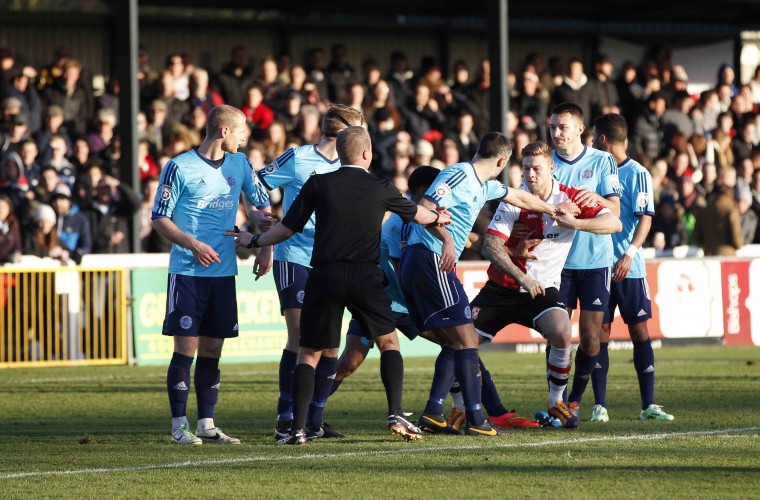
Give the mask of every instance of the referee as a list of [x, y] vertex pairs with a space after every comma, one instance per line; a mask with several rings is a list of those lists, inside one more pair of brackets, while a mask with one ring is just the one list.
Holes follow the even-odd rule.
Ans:
[[315, 241], [311, 264], [313, 269], [307, 281], [301, 321], [301, 333], [297, 364], [293, 378], [294, 421], [290, 435], [280, 440], [281, 444], [306, 445], [305, 424], [308, 405], [314, 390], [315, 368], [321, 356], [338, 356], [342, 319], [346, 306], [361, 326], [376, 342], [381, 352], [381, 375], [388, 402], [388, 426], [391, 432], [409, 440], [419, 439], [421, 431], [404, 417], [402, 406], [403, 365], [391, 309], [391, 300], [384, 288], [384, 274], [378, 266], [381, 228], [385, 211], [395, 212], [406, 222], [414, 221], [420, 224], [446, 224], [450, 221], [447, 213], [435, 212], [407, 200], [392, 183], [377, 178], [368, 172], [372, 157], [371, 142], [367, 130], [354, 125], [339, 133], [335, 148], [343, 166], [334, 172], [312, 176], [306, 183], [281, 222], [266, 233], [254, 235], [229, 229], [223, 234], [237, 238], [237, 245], [251, 247], [269, 246], [283, 241], [302, 230], [311, 215], [315, 214]]

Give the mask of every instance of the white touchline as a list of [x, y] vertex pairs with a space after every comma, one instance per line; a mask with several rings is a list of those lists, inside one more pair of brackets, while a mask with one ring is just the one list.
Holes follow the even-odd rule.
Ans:
[[231, 464], [253, 462], [267, 462], [371, 456], [444, 451], [471, 450], [482, 450], [506, 448], [526, 448], [547, 446], [568, 445], [609, 441], [645, 441], [656, 440], [674, 437], [715, 435], [756, 431], [760, 431], [760, 427], [748, 427], [698, 431], [670, 432], [621, 436], [606, 436], [542, 441], [527, 443], [506, 443], [481, 446], [474, 445], [410, 448], [390, 450], [384, 450], [321, 454], [306, 454], [289, 456], [267, 457], [245, 457], [224, 459], [202, 460], [192, 460], [172, 463], [151, 465], [107, 468], [74, 469], [51, 471], [44, 471], [9, 473], [0, 474], [0, 479], [8, 479], [60, 475], [71, 475], [169, 469], [224, 464]]

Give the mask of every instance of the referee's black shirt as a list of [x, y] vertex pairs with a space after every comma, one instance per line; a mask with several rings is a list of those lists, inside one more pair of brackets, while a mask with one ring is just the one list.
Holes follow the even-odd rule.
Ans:
[[311, 262], [312, 267], [336, 262], [379, 264], [379, 249], [382, 221], [386, 210], [397, 214], [406, 222], [412, 221], [417, 212], [417, 205], [405, 198], [393, 184], [386, 180], [379, 179], [361, 167], [343, 166], [337, 170], [329, 173], [313, 176], [306, 182], [281, 223], [294, 232], [301, 232], [312, 214], [316, 213], [315, 240]]

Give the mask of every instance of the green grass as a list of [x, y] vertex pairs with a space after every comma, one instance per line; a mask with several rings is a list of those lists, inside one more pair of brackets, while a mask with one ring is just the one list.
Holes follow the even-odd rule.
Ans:
[[[326, 420], [348, 435], [348, 439], [320, 441], [302, 449], [275, 445], [271, 435], [277, 392], [276, 364], [223, 365], [222, 388], [215, 421], [228, 432], [244, 441], [240, 447], [181, 447], [169, 445], [170, 426], [164, 381], [165, 368], [137, 367], [3, 370], [0, 375], [0, 498], [76, 497], [81, 498], [316, 498], [456, 498], [577, 496], [611, 498], [758, 497], [760, 489], [760, 348], [703, 346], [657, 349], [657, 401], [677, 417], [674, 422], [640, 422], [638, 387], [629, 352], [612, 352], [607, 405], [612, 419], [606, 424], [590, 424], [588, 420], [593, 397], [589, 389], [581, 413], [583, 423], [579, 431], [531, 429], [496, 438], [426, 436], [420, 443], [405, 443], [389, 435], [385, 427], [385, 399], [376, 361], [370, 361], [342, 386], [328, 405]], [[545, 407], [544, 355], [488, 351], [482, 354], [508, 407], [518, 408], [526, 417]], [[432, 358], [406, 359], [405, 407], [418, 413], [423, 408], [432, 374]], [[191, 393], [191, 424], [195, 412]]]

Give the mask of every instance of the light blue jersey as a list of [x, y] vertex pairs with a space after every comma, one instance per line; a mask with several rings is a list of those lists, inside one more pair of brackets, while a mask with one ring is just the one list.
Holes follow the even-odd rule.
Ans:
[[[621, 259], [632, 240], [641, 215], [655, 216], [654, 199], [651, 175], [644, 167], [634, 160], [627, 158], [624, 162], [619, 165], [619, 174], [621, 198], [621, 209], [620, 217], [623, 227], [622, 231], [612, 235], [615, 260]], [[646, 278], [646, 270], [642, 251], [640, 247], [634, 258], [627, 278]]]
[[[273, 162], [262, 169], [258, 173], [260, 180], [271, 190], [284, 185], [283, 209], [285, 215], [288, 211], [290, 206], [300, 192], [303, 186], [312, 175], [328, 173], [337, 170], [340, 166], [340, 159], [330, 161], [318, 151], [316, 145], [307, 145], [288, 149]], [[274, 259], [298, 264], [310, 268], [315, 235], [315, 214], [314, 213], [304, 227], [302, 232], [296, 233], [289, 239], [275, 246]]]
[[183, 232], [211, 246], [219, 255], [221, 263], [213, 263], [206, 267], [197, 262], [191, 251], [176, 244], [171, 247], [169, 273], [192, 276], [215, 277], [233, 276], [237, 274], [237, 263], [234, 239], [222, 235], [225, 229], [234, 227], [242, 190], [246, 193], [254, 206], [260, 209], [269, 206], [269, 195], [256, 177], [249, 161], [243, 153], [225, 153], [221, 163], [216, 165], [193, 149], [170, 160], [161, 172], [160, 183], [154, 203], [152, 218], [169, 218]]
[[[583, 152], [570, 163], [558, 155], [556, 149], [552, 155], [556, 166], [554, 174], [561, 184], [577, 188], [582, 187], [606, 197], [620, 196], [619, 186], [618, 171], [614, 158], [608, 153], [589, 147], [584, 147]], [[613, 259], [612, 238], [608, 235], [601, 235], [583, 231], [576, 231], [571, 249], [565, 264], [565, 269], [580, 270], [596, 269], [613, 266]]]
[[[451, 224], [446, 228], [454, 240], [457, 260], [464, 249], [470, 233], [480, 211], [487, 201], [505, 197], [508, 191], [506, 186], [500, 182], [493, 180], [488, 180], [484, 183], [479, 179], [472, 162], [462, 162], [447, 167], [440, 173], [424, 196], [437, 205], [444, 207], [451, 213]], [[434, 253], [441, 255], [442, 251], [442, 242], [429, 233], [423, 226], [415, 224], [410, 235], [409, 245], [421, 243]]]
[[392, 300], [392, 310], [399, 313], [408, 314], [408, 310], [400, 287], [394, 261], [397, 265], [400, 260], [403, 249], [406, 246], [413, 223], [404, 223], [402, 219], [396, 214], [392, 214], [383, 225], [380, 246], [380, 266], [387, 276], [389, 283], [386, 289]]

